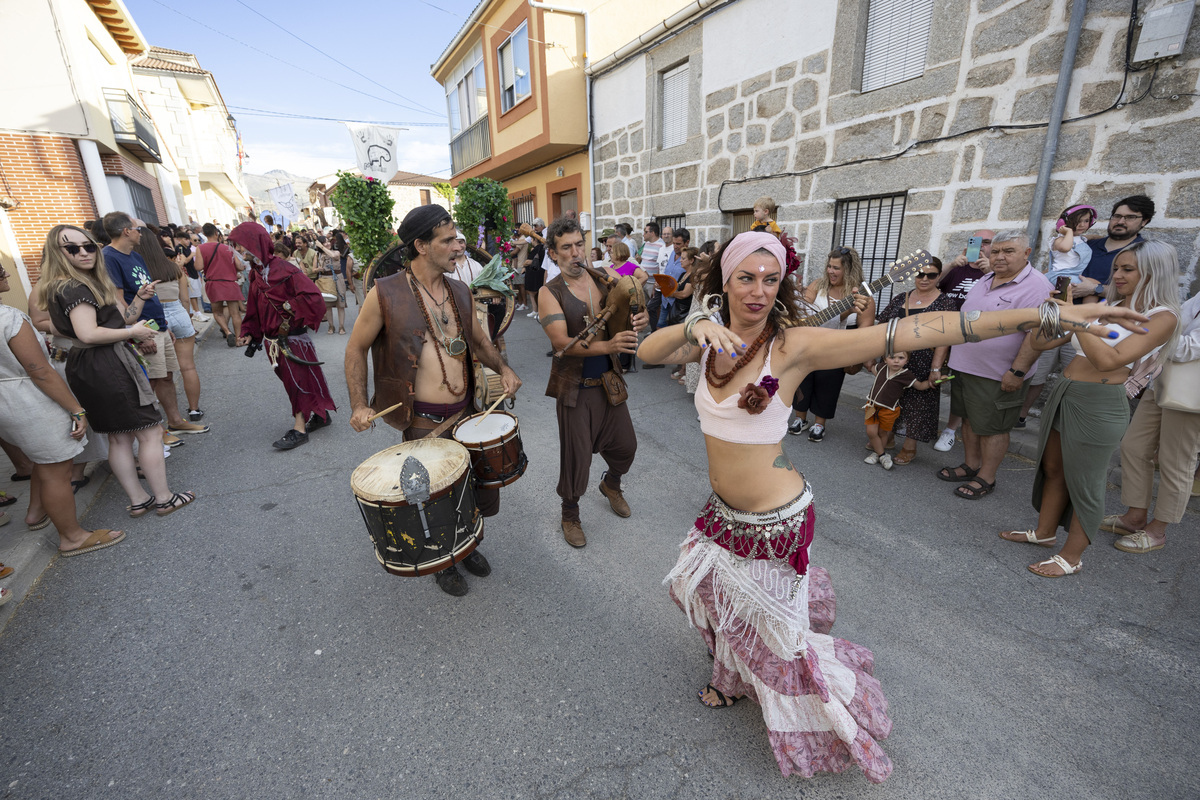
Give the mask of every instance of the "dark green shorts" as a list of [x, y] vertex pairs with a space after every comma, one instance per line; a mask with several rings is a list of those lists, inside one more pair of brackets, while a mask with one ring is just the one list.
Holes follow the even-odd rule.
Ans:
[[951, 383], [951, 413], [969, 420], [974, 433], [983, 436], [1006, 434], [1016, 425], [1029, 383], [1023, 383], [1019, 389], [1013, 392], [1002, 392], [1000, 381], [956, 371], [956, 377]]

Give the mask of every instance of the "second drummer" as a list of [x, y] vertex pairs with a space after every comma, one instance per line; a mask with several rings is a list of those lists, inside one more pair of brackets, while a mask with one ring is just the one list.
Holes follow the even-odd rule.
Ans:
[[[408, 212], [398, 231], [409, 268], [377, 280], [362, 305], [345, 352], [345, 372], [352, 410], [350, 423], [357, 432], [369, 429], [371, 414], [399, 403], [404, 405], [381, 418], [410, 440], [423, 438], [441, 426], [440, 436], [449, 437], [454, 422], [468, 412], [474, 392], [471, 364], [472, 358], [500, 374], [504, 392], [511, 398], [521, 386], [521, 381], [503, 359], [477, 321], [470, 289], [463, 283], [450, 277], [455, 271], [455, 257], [459, 249], [456, 228], [448, 211], [438, 205], [425, 205]], [[469, 591], [465, 578], [455, 566], [434, 574], [438, 586], [450, 595], [461, 596]], [[485, 518], [499, 512], [499, 489], [477, 490], [478, 509]], [[482, 577], [491, 573], [489, 563], [477, 549], [461, 563], [470, 573]], [[374, 396], [367, 398], [367, 353], [371, 353], [375, 378]]]
[[[610, 334], [602, 328], [587, 348], [577, 341], [553, 361], [546, 395], [555, 398], [560, 442], [560, 475], [557, 490], [562, 500], [562, 530], [567, 543], [577, 548], [586, 546], [578, 502], [587, 489], [592, 453], [599, 453], [608, 467], [598, 487], [617, 516], [631, 517], [631, 510], [621, 491], [621, 476], [630, 470], [636, 451], [636, 438], [625, 398], [627, 392], [617, 355], [637, 351], [637, 333], [649, 324], [645, 310], [632, 317], [634, 330]], [[547, 252], [562, 272], [541, 289], [538, 296], [539, 320], [556, 351], [561, 350], [601, 312], [608, 289], [584, 268], [584, 237], [577, 221], [563, 217], [554, 221], [546, 232]]]

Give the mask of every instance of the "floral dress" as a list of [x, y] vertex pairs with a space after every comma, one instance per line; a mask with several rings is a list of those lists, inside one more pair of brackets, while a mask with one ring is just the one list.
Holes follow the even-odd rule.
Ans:
[[[921, 442], [929, 442], [937, 435], [939, 422], [941, 391], [939, 386], [924, 390], [908, 387], [901, 400], [901, 412], [895, 427], [904, 426], [906, 436]], [[904, 304], [907, 293], [894, 296], [877, 318], [877, 324], [885, 323], [894, 318], [903, 318], [909, 315], [932, 311], [957, 311], [955, 304], [947, 294], [942, 293], [927, 306], [906, 309]], [[907, 367], [916, 377], [918, 381], [928, 381], [933, 359], [933, 349], [910, 351]]]

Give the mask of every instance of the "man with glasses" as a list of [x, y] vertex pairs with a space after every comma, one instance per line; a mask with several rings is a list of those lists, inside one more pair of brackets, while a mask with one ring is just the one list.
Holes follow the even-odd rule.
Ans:
[[[1025, 383], [1035, 368], [1038, 353], [1032, 348], [1031, 335], [1015, 331], [1011, 334], [983, 341], [971, 341], [952, 347], [949, 362], [956, 376], [951, 385], [951, 413], [962, 417], [965, 460], [960, 466], [942, 468], [937, 475], [941, 480], [962, 484], [953, 492], [962, 499], [975, 500], [995, 491], [997, 469], [1008, 449], [1010, 431], [1015, 427], [1025, 395]], [[1031, 251], [1026, 233], [1018, 230], [1001, 231], [993, 237], [990, 262], [991, 273], [978, 280], [970, 290], [961, 308], [968, 320], [982, 312], [1003, 309], [1036, 308], [1052, 293], [1053, 287], [1047, 278], [1027, 262]]]
[[[145, 301], [139, 321], [154, 321], [158, 326], [154, 338], [141, 343], [139, 347], [146, 361], [147, 376], [168, 421], [167, 429], [170, 434], [201, 434], [210, 431], [209, 426], [186, 421], [180, 413], [173, 376], [179, 369], [174, 346], [174, 339], [169, 330], [162, 304], [156, 295]], [[141, 287], [153, 283], [147, 267], [141, 255], [135, 251], [145, 229], [145, 223], [122, 212], [111, 212], [103, 217], [103, 226], [112, 243], [103, 249], [105, 265], [114, 283], [123, 293], [123, 300], [129, 305]]]
[[1137, 242], [1143, 241], [1140, 232], [1151, 220], [1155, 212], [1155, 203], [1146, 195], [1134, 195], [1121, 200], [1114, 205], [1107, 228], [1107, 236], [1089, 240], [1088, 244], [1092, 250], [1092, 257], [1082, 274], [1080, 283], [1072, 287], [1073, 298], [1086, 297], [1090, 295], [1103, 296], [1115, 257], [1126, 248]]

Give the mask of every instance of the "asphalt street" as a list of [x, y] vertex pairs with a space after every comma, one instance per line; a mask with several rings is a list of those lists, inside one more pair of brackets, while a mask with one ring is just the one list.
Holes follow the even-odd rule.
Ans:
[[197, 491], [196, 504], [168, 518], [127, 519], [124, 494], [111, 476], [87, 511], [85, 525], [127, 528], [128, 540], [104, 552], [51, 563], [0, 636], [0, 796], [16, 798], [847, 798], [1194, 798], [1200, 795], [1197, 646], [1199, 525], [1192, 511], [1164, 549], [1144, 557], [1123, 554], [1101, 533], [1078, 576], [1048, 581], [1024, 569], [1051, 552], [999, 540], [999, 529], [1032, 526], [1032, 463], [1008, 457], [995, 494], [974, 503], [955, 498], [933, 471], [962, 457], [922, 448], [914, 464], [889, 472], [862, 463], [864, 437], [859, 409], [844, 403], [822, 444], [788, 436], [785, 449], [815, 488], [818, 520], [812, 561], [829, 569], [840, 600], [834, 634], [872, 648], [895, 728], [883, 745], [896, 767], [887, 783], [875, 787], [855, 770], [808, 780], [780, 776], [756, 705], [710, 711], [694, 695], [708, 681], [711, 661], [661, 583], [708, 492], [704, 448], [690, 397], [660, 369], [630, 375], [630, 408], [639, 438], [638, 457], [623, 486], [634, 517], [620, 520], [595, 490], [580, 502], [588, 547], [566, 546], [560, 531], [554, 402], [545, 396], [548, 344], [537, 323], [519, 315], [507, 337], [509, 359], [525, 383], [514, 407], [530, 466], [524, 477], [502, 491], [502, 512], [488, 522], [483, 551], [495, 570], [458, 600], [442, 593], [430, 578], [394, 578], [378, 566], [349, 485], [354, 466], [400, 439], [389, 427], [353, 433], [342, 369], [343, 336], [314, 335], [339, 410], [334, 424], [288, 454], [269, 446], [290, 426], [286, 397], [264, 356], [248, 359], [213, 336], [197, 351], [209, 435], [191, 437], [167, 462], [172, 489]]

